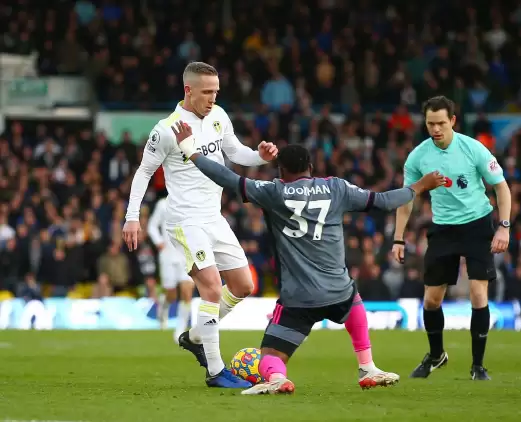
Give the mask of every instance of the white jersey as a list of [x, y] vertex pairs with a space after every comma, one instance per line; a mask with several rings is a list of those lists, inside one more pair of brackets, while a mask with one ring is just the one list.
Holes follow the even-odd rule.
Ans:
[[222, 188], [201, 173], [193, 163], [184, 157], [177, 143], [172, 127], [177, 121], [182, 120], [191, 126], [193, 134], [198, 144], [198, 151], [210, 159], [224, 165], [223, 151], [232, 162], [247, 166], [256, 166], [267, 163], [259, 157], [258, 151], [254, 151], [240, 142], [234, 133], [233, 126], [227, 113], [220, 106], [214, 106], [209, 115], [202, 119], [183, 108], [181, 102], [170, 116], [158, 122], [150, 133], [144, 152], [141, 164], [133, 180], [126, 217], [126, 221], [138, 221], [140, 206], [150, 178], [159, 166], [163, 164], [166, 186], [168, 192], [166, 225], [170, 227], [187, 222], [191, 224], [205, 223], [217, 221], [221, 216], [221, 204]]
[[162, 198], [157, 202], [153, 212], [150, 217], [148, 223], [147, 231], [149, 237], [156, 247], [162, 244], [164, 248], [173, 248], [169, 239], [166, 226], [167, 212], [167, 198]]

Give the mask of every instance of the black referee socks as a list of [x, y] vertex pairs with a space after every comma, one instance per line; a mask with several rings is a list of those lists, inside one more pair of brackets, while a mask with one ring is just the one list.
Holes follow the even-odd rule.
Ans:
[[472, 308], [471, 327], [470, 327], [472, 342], [472, 347], [473, 365], [482, 366], [486, 345], [490, 323], [490, 313], [488, 305], [486, 307], [477, 309]]
[[430, 346], [430, 356], [435, 359], [440, 357], [444, 351], [443, 344], [444, 316], [443, 311], [441, 307], [434, 310], [423, 309], [423, 315], [425, 330], [426, 330]]

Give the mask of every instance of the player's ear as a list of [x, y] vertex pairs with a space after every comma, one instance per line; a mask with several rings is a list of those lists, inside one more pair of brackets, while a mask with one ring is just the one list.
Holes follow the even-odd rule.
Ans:
[[314, 170], [313, 164], [310, 163], [309, 166], [309, 171], [310, 175], [313, 174], [313, 170]]
[[184, 91], [185, 95], [189, 95], [188, 96], [191, 94], [191, 90], [190, 86], [186, 85], [184, 85]]
[[451, 119], [451, 125], [453, 128], [456, 122], [456, 115], [453, 115]]

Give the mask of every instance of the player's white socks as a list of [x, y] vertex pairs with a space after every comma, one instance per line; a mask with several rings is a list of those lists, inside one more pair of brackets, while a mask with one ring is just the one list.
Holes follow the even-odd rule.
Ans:
[[[222, 288], [222, 293], [220, 301], [219, 320], [221, 320], [232, 311], [235, 306], [244, 299], [234, 296], [225, 284]], [[202, 341], [200, 332], [198, 326], [193, 326], [189, 332], [189, 337], [192, 342], [200, 345]]]
[[243, 300], [243, 298], [239, 298], [233, 295], [225, 284], [222, 288], [222, 293], [220, 303], [220, 309], [219, 316], [221, 320], [232, 311], [235, 306]]
[[197, 322], [197, 333], [200, 337], [203, 345], [208, 364], [208, 371], [211, 376], [216, 375], [223, 370], [225, 366], [221, 357], [219, 339], [219, 312], [220, 304], [207, 301], [201, 300], [198, 311]]
[[191, 311], [191, 305], [189, 302], [181, 301], [178, 304], [176, 324], [175, 332], [177, 337], [186, 331]]
[[365, 371], [369, 372], [373, 371], [382, 372], [379, 368], [378, 369], [374, 363], [375, 362], [372, 362], [368, 364], [359, 364], [359, 368]]

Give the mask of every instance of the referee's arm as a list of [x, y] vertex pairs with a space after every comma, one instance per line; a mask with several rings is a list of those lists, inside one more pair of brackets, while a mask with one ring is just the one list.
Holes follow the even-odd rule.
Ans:
[[488, 184], [492, 185], [496, 194], [500, 221], [510, 221], [511, 207], [511, 195], [509, 187], [504, 177], [504, 173], [502, 168], [497, 161], [497, 160], [485, 146], [479, 144], [477, 147], [476, 159], [477, 163], [476, 167], [480, 174]]
[[510, 221], [511, 213], [511, 194], [510, 189], [506, 181], [503, 181], [494, 185], [493, 186], [496, 194], [499, 217], [500, 221]]
[[507, 250], [510, 238], [510, 232], [509, 228], [511, 213], [511, 193], [508, 185], [504, 177], [503, 170], [495, 158], [487, 148], [480, 144], [476, 143], [477, 152], [476, 156], [477, 168], [480, 174], [485, 180], [489, 184], [493, 186], [496, 194], [500, 224], [492, 242], [491, 249], [492, 253], [501, 253]]

